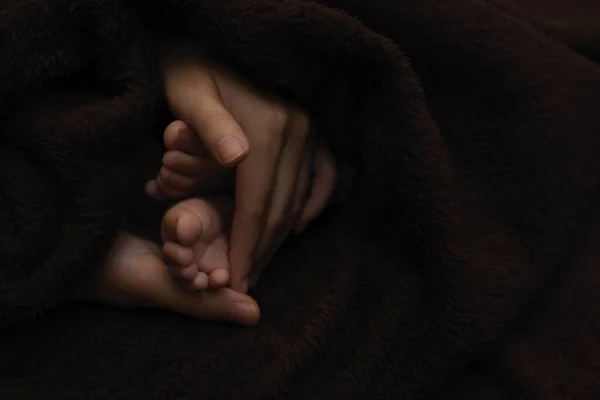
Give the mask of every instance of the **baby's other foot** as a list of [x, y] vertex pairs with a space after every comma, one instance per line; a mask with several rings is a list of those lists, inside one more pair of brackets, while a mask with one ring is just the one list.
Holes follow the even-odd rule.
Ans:
[[147, 194], [156, 199], [176, 199], [200, 193], [213, 193], [233, 185], [234, 175], [234, 170], [229, 170], [222, 167], [211, 157], [189, 125], [181, 120], [173, 121], [164, 131], [164, 143], [167, 150], [163, 157], [163, 164], [156, 178], [148, 182], [146, 188]]
[[184, 314], [203, 319], [229, 321], [251, 326], [256, 324], [260, 316], [260, 311], [255, 301], [250, 297], [227, 288], [202, 293], [194, 292], [175, 284], [161, 255], [160, 247], [149, 241], [127, 233], [120, 233], [104, 264], [93, 270], [76, 286], [73, 294], [77, 300], [99, 302], [122, 307], [144, 307], [159, 308]]
[[187, 282], [192, 289], [202, 290], [223, 287], [229, 284], [228, 238], [224, 227], [230, 226], [233, 207], [233, 203], [231, 199], [221, 197], [210, 199], [203, 199], [193, 198], [179, 202], [168, 211], [163, 218], [161, 230], [164, 242], [163, 251], [165, 258], [169, 261], [171, 272], [174, 276]]

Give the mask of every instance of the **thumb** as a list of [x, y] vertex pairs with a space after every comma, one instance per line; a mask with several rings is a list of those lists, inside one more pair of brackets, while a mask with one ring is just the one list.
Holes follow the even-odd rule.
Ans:
[[198, 135], [200, 139], [215, 159], [223, 166], [235, 166], [244, 160], [249, 151], [248, 141], [241, 127], [223, 104], [217, 87], [208, 67], [197, 61], [187, 59], [173, 61], [164, 69], [166, 96], [172, 111], [176, 117], [188, 123]]

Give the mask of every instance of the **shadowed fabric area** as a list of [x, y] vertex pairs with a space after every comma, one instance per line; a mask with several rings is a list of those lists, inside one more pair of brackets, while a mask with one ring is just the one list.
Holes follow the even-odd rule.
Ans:
[[[600, 2], [588, 0], [508, 1], [498, 0], [156, 0], [1, 0], [0, 9], [0, 398], [9, 400], [50, 399], [600, 399], [600, 234], [595, 233], [600, 161]], [[342, 165], [352, 164], [358, 171], [353, 193], [303, 236], [290, 241], [280, 252], [254, 293], [262, 308], [262, 319], [256, 329], [213, 323], [164, 312], [127, 310], [66, 302], [75, 281], [101, 263], [144, 187], [145, 148], [160, 130], [164, 108], [156, 62], [157, 42], [175, 36], [198, 38], [258, 85], [307, 107]]]

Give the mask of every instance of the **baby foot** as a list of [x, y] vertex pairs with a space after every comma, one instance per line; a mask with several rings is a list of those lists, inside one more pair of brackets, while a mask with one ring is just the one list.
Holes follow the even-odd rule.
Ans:
[[221, 167], [207, 152], [197, 136], [185, 122], [179, 120], [172, 122], [164, 131], [164, 143], [167, 150], [163, 157], [163, 164], [157, 177], [146, 185], [146, 192], [155, 199], [175, 199], [187, 197], [193, 194], [198, 195], [202, 193], [213, 193], [233, 187], [235, 170]]
[[201, 293], [189, 291], [174, 283], [160, 254], [160, 248], [153, 243], [139, 237], [121, 232], [104, 264], [81, 281], [74, 294], [77, 300], [94, 301], [122, 307], [148, 307], [164, 309], [204, 319], [229, 321], [251, 326], [256, 324], [260, 316], [260, 311], [255, 301], [250, 297], [227, 288]]
[[163, 255], [169, 261], [171, 272], [174, 276], [187, 282], [190, 288], [200, 290], [223, 287], [229, 284], [228, 238], [224, 227], [230, 226], [233, 207], [233, 202], [225, 198], [215, 198], [211, 200], [194, 198], [180, 202], [171, 208], [163, 217], [161, 230], [164, 242]]

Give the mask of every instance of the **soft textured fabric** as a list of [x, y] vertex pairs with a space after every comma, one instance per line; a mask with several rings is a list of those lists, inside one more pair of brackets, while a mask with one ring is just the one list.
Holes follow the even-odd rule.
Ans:
[[[409, 0], [160, 0], [2, 0], [0, 12], [0, 399], [57, 399], [600, 399], [600, 284], [598, 235], [593, 236], [600, 168], [600, 5], [597, 1]], [[146, 144], [154, 140], [164, 108], [155, 60], [158, 41], [173, 36], [198, 38], [256, 84], [307, 107], [341, 163], [354, 165], [358, 172], [352, 195], [300, 237], [289, 242], [278, 255], [254, 293], [262, 308], [262, 319], [256, 329], [213, 323], [165, 312], [125, 310], [64, 302], [75, 282], [102, 261], [143, 187]]]

